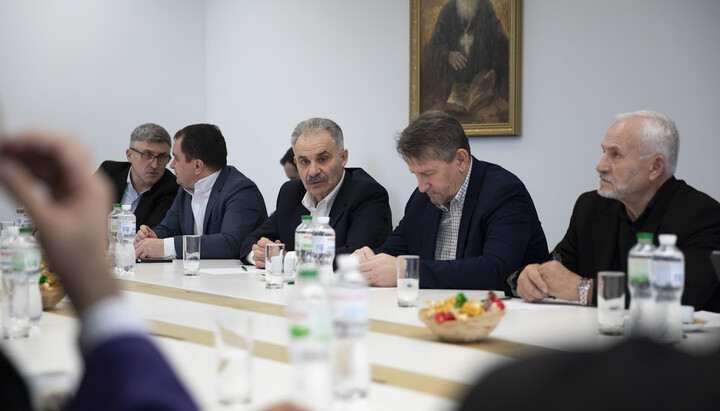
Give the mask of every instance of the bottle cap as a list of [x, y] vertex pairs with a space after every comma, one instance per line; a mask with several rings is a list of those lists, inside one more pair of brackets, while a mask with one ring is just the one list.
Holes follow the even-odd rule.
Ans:
[[652, 242], [654, 235], [651, 233], [644, 232], [640, 232], [638, 233], [637, 234], [637, 241], [640, 242], [648, 243]]
[[675, 244], [677, 240], [677, 236], [674, 234], [659, 234], [659, 243], [662, 245], [675, 245]]
[[305, 222], [310, 221], [312, 220], [312, 216], [310, 215], [305, 215], [301, 216], [301, 221]]
[[123, 204], [125, 205], [122, 205], [122, 209], [123, 211], [127, 211], [131, 210], [131, 205], [127, 204]]
[[317, 217], [319, 223], [322, 224], [329, 224], [329, 217], [327, 216]]
[[122, 204], [118, 203], [114, 203], [116, 204], [113, 204], [113, 209], [120, 209], [122, 208]]

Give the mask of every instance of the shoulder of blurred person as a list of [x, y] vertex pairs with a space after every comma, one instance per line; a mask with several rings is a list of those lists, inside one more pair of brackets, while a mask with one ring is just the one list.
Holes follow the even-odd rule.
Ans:
[[458, 410], [463, 411], [482, 409], [506, 409], [510, 410], [547, 408], [559, 411], [625, 409], [666, 410], [693, 409], [716, 409], [720, 403], [720, 393], [717, 389], [716, 376], [720, 363], [720, 351], [700, 356], [686, 354], [666, 345], [660, 345], [647, 340], [629, 339], [607, 350], [596, 352], [560, 352], [522, 360], [507, 366], [503, 366], [485, 375], [468, 393]]

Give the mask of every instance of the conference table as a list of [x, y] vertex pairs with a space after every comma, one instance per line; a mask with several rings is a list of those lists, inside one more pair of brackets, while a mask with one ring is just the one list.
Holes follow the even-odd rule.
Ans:
[[[496, 368], [529, 356], [568, 351], [603, 349], [618, 343], [623, 338], [598, 334], [597, 328], [597, 309], [565, 301], [552, 300], [531, 304], [515, 299], [505, 301], [506, 315], [489, 337], [479, 342], [464, 344], [445, 343], [438, 340], [417, 317], [426, 300], [441, 300], [457, 294], [460, 290], [421, 289], [418, 308], [398, 308], [395, 288], [370, 288], [370, 330], [367, 340], [373, 381], [367, 399], [350, 403], [338, 401], [333, 409], [380, 410], [385, 409], [452, 410], [476, 380]], [[123, 295], [139, 317], [147, 320], [154, 340], [202, 409], [215, 410], [227, 409], [218, 403], [215, 383], [216, 357], [214, 346], [215, 318], [240, 311], [252, 317], [254, 323], [253, 338], [255, 343], [252, 364], [252, 401], [245, 409], [262, 409], [277, 402], [293, 398], [292, 368], [287, 355], [289, 336], [284, 310], [286, 299], [296, 285], [287, 283], [283, 289], [266, 290], [260, 269], [244, 267], [239, 260], [202, 260], [198, 276], [184, 276], [181, 259], [166, 263], [138, 263], [134, 275], [117, 279]], [[68, 389], [76, 383], [83, 367], [76, 345], [78, 324], [69, 302], [64, 300], [52, 311], [44, 313], [39, 329], [34, 330], [30, 338], [3, 342], [3, 349], [31, 381], [36, 381], [44, 395], [53, 389]], [[704, 323], [697, 332], [688, 332], [677, 346], [680, 350], [701, 354], [716, 349], [720, 344], [720, 314], [696, 311], [695, 318]], [[471, 299], [484, 299], [488, 292], [477, 290], [461, 290]]]

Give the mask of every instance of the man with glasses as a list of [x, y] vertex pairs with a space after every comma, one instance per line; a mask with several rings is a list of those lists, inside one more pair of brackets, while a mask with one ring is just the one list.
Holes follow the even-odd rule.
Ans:
[[162, 127], [156, 124], [148, 123], [136, 127], [131, 134], [130, 144], [126, 151], [127, 162], [107, 161], [103, 162], [99, 169], [111, 179], [114, 189], [112, 199], [114, 203], [130, 204], [132, 210], [136, 216], [136, 222], [138, 227], [142, 225], [154, 226], [160, 223], [165, 216], [177, 193], [178, 187], [175, 176], [165, 167], [170, 160], [171, 139], [168, 132]]

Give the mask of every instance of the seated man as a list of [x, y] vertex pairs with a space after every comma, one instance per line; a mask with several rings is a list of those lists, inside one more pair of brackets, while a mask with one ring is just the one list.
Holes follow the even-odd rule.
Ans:
[[383, 244], [375, 250], [365, 247], [355, 252], [361, 260], [360, 268], [372, 286], [396, 286], [396, 256], [404, 254], [420, 255], [420, 286], [427, 288], [502, 289], [506, 277], [513, 271], [530, 263], [544, 260], [547, 256], [547, 243], [532, 200], [524, 185], [516, 176], [497, 165], [477, 160], [471, 156], [469, 142], [461, 124], [454, 118], [444, 113], [431, 111], [420, 115], [401, 133], [397, 141], [397, 150], [418, 180], [418, 187], [407, 202], [403, 219]]
[[244, 240], [239, 255], [246, 256], [253, 251], [251, 260], [259, 267], [264, 267], [265, 244], [272, 241], [284, 242], [287, 250], [294, 250], [294, 231], [301, 221], [301, 215], [330, 216], [330, 224], [336, 232], [336, 254], [350, 253], [364, 245], [379, 246], [392, 228], [391, 213], [386, 190], [361, 168], [344, 168], [348, 158], [348, 152], [344, 147], [343, 135], [339, 126], [330, 119], [312, 118], [298, 124], [292, 134], [291, 142], [301, 179], [288, 181], [282, 186], [278, 195], [277, 208], [270, 218]]
[[263, 197], [254, 183], [232, 166], [227, 166], [227, 152], [225, 140], [218, 126], [207, 124], [198, 124], [185, 127], [176, 133], [172, 150], [173, 158], [170, 167], [175, 170], [178, 184], [182, 186], [166, 216], [159, 225], [151, 229], [147, 226], [141, 226], [136, 235], [135, 242], [136, 257], [149, 258], [182, 256], [182, 236], [189, 234], [203, 234], [201, 241], [201, 258], [238, 258], [241, 241], [267, 218]]
[[712, 268], [709, 256], [713, 249], [720, 249], [720, 204], [710, 197], [674, 177], [679, 152], [679, 134], [673, 122], [661, 114], [650, 111], [639, 111], [619, 115], [606, 134], [601, 144], [604, 153], [596, 167], [600, 177], [599, 190], [582, 194], [576, 202], [566, 235], [556, 247], [555, 252], [561, 256], [562, 263], [556, 261], [526, 266], [519, 275], [508, 278], [508, 290], [528, 301], [538, 301], [549, 296], [590, 304], [595, 302], [594, 280], [598, 271], [608, 270], [627, 271], [627, 253], [636, 242], [637, 232], [649, 232], [655, 234], [665, 233], [677, 235], [677, 247], [685, 254], [685, 281], [682, 304], [692, 305], [698, 310], [720, 311], [720, 287]]
[[112, 201], [115, 203], [130, 204], [138, 226], [142, 225], [155, 226], [164, 218], [178, 191], [178, 186], [175, 180], [175, 176], [165, 167], [170, 160], [171, 139], [167, 131], [159, 125], [148, 123], [136, 127], [131, 134], [130, 145], [126, 152], [127, 162], [104, 161], [98, 171], [104, 172], [111, 180], [114, 188]]

